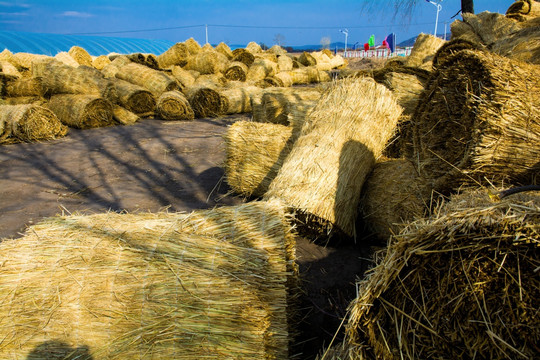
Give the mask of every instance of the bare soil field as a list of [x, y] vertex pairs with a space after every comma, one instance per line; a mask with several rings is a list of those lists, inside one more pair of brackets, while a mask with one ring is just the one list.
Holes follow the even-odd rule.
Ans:
[[[121, 126], [82, 130], [71, 129], [65, 138], [47, 142], [13, 144], [0, 147], [0, 238], [18, 238], [26, 227], [45, 218], [59, 214], [79, 213], [86, 214], [110, 211], [121, 212], [189, 211], [238, 204], [248, 200], [232, 195], [225, 180], [222, 166], [225, 156], [222, 136], [229, 125], [236, 121], [249, 119], [250, 113], [210, 119], [197, 119], [193, 121], [166, 121], [147, 119], [130, 126]], [[340, 326], [349, 302], [356, 297], [355, 281], [369, 266], [370, 246], [360, 247], [349, 239], [335, 239], [322, 244], [301, 237], [298, 241], [297, 256], [302, 280], [302, 291], [299, 303], [299, 322], [294, 325], [299, 334], [291, 348], [297, 359], [312, 359], [328, 345], [338, 330], [337, 342], [340, 338], [343, 330]]]

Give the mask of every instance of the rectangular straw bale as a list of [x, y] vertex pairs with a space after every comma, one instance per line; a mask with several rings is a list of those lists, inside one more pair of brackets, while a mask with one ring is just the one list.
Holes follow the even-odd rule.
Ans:
[[360, 193], [363, 183], [393, 132], [402, 110], [389, 90], [370, 79], [351, 79], [335, 81], [322, 96], [316, 106], [307, 116], [293, 148], [264, 197], [268, 199], [279, 198], [285, 203], [313, 220], [314, 228], [319, 221], [326, 228], [336, 228], [351, 236], [355, 234], [355, 222]]
[[147, 89], [154, 94], [154, 96], [159, 97], [163, 92], [175, 90], [179, 89], [178, 85], [175, 79], [163, 72], [158, 70], [152, 69], [146, 66], [131, 62], [121, 67], [115, 75], [118, 78], [143, 87]]
[[0, 268], [0, 338], [0, 357], [43, 359], [76, 357], [87, 359], [179, 359], [288, 359], [289, 327], [288, 320], [289, 288], [295, 277], [294, 239], [291, 226], [282, 206], [275, 202], [255, 202], [248, 204], [189, 213], [121, 214], [114, 213], [50, 218], [34, 226], [21, 239], [5, 240], [0, 243], [0, 259], [11, 259]]

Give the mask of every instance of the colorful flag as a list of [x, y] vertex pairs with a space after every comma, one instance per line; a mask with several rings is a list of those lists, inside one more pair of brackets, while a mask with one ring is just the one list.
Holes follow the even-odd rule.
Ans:
[[394, 52], [396, 49], [395, 37], [396, 37], [395, 33], [390, 33], [385, 39], [391, 52]]
[[370, 47], [368, 43], [365, 43], [364, 46], [364, 50], [367, 51], [371, 48]]
[[371, 35], [368, 41], [368, 43], [370, 47], [374, 47], [375, 45], [375, 35]]

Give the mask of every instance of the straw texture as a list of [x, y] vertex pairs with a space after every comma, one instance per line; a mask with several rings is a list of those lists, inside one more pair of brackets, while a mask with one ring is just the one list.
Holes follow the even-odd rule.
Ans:
[[1, 259], [9, 255], [10, 261], [0, 269], [0, 308], [3, 315], [0, 319], [0, 357], [5, 358], [70, 358], [69, 350], [83, 359], [272, 359], [288, 359], [289, 332], [287, 318], [288, 286], [294, 275], [294, 240], [288, 220], [279, 203], [257, 202], [248, 204], [186, 214], [105, 214], [52, 218], [32, 227], [22, 239], [3, 241], [0, 245]]
[[189, 57], [187, 65], [184, 67], [188, 70], [193, 70], [197, 71], [201, 74], [212, 74], [221, 73], [225, 72], [228, 66], [228, 60], [226, 56], [212, 48], [206, 48], [208, 49], [203, 49], [196, 54]]
[[111, 103], [107, 100], [94, 95], [53, 95], [46, 106], [53, 111], [62, 123], [70, 127], [85, 129], [99, 127], [109, 126], [114, 124], [112, 118], [113, 108]]
[[201, 50], [201, 46], [200, 45], [197, 41], [192, 38], [187, 39], [184, 43], [187, 47], [188, 50], [191, 55], [195, 55], [196, 54]]
[[121, 67], [115, 75], [118, 78], [146, 88], [157, 97], [161, 95], [164, 92], [178, 89], [178, 85], [174, 79], [163, 72], [132, 62]]
[[188, 46], [184, 43], [177, 43], [163, 53], [156, 57], [160, 68], [167, 68], [176, 65], [181, 67], [186, 65], [190, 52]]
[[132, 125], [141, 119], [140, 118], [137, 114], [136, 114], [119, 105], [113, 105], [113, 119], [117, 122], [123, 125]]
[[[66, 65], [68, 65], [74, 67], [78, 67], [80, 64], [67, 52], [58, 52], [53, 58], [61, 62]], [[92, 62], [92, 66], [94, 66], [93, 64]]]
[[92, 60], [92, 66], [97, 69], [101, 71], [104, 67], [112, 62], [106, 55], [101, 55]]
[[29, 142], [55, 139], [65, 136], [68, 130], [66, 126], [62, 124], [54, 113], [48, 109], [37, 105], [25, 104], [27, 105], [0, 105], [0, 135], [0, 143], [7, 139], [25, 142]]
[[229, 64], [227, 69], [225, 70], [224, 75], [228, 80], [235, 81], [246, 81], [246, 79], [248, 71], [248, 66], [242, 62], [238, 61], [234, 61]]
[[435, 54], [440, 47], [444, 44], [444, 40], [429, 34], [425, 34], [421, 33], [417, 37], [410, 54], [407, 58], [406, 63], [407, 66], [416, 67], [423, 68], [421, 69], [431, 70], [432, 66], [432, 61]]
[[9, 78], [5, 79], [4, 83], [3, 96], [14, 97], [28, 96], [41, 97], [45, 95], [45, 90], [43, 86], [42, 78], [38, 77], [27, 77], [23, 78]]
[[158, 99], [157, 104], [157, 108], [156, 108], [158, 116], [165, 120], [194, 120], [194, 112], [184, 94], [176, 90], [173, 91], [165, 92]]
[[370, 79], [346, 79], [333, 83], [323, 95], [315, 107], [307, 116], [298, 139], [275, 179], [271, 184], [265, 198], [280, 198], [289, 206], [314, 219], [315, 225], [320, 219], [323, 227], [336, 227], [349, 235], [355, 235], [355, 222], [361, 187], [392, 133], [402, 110], [389, 90]]
[[87, 51], [83, 48], [79, 46], [72, 46], [68, 52], [69, 54], [78, 64], [88, 66], [92, 66], [92, 58]]
[[224, 90], [219, 90], [220, 95], [225, 98], [228, 105], [225, 113], [230, 114], [247, 113], [252, 112], [251, 101], [252, 97], [256, 96], [260, 96], [262, 89], [256, 86], [246, 84], [242, 82], [229, 82]]
[[217, 86], [206, 83], [199, 84], [196, 84], [186, 90], [186, 96], [194, 112], [196, 118], [215, 117], [226, 113], [228, 109], [228, 102], [226, 98], [220, 94]]
[[156, 106], [156, 100], [153, 94], [145, 88], [117, 78], [114, 78], [114, 82], [118, 95], [118, 103], [132, 112], [141, 116], [146, 116], [150, 114], [153, 114]]

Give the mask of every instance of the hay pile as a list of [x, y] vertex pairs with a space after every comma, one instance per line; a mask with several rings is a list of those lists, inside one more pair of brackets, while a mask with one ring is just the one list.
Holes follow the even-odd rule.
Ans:
[[313, 220], [314, 228], [319, 221], [324, 229], [335, 227], [349, 235], [355, 235], [354, 226], [361, 187], [392, 133], [402, 110], [389, 90], [370, 79], [346, 79], [332, 84], [306, 118], [298, 138], [264, 198], [280, 198], [289, 206]]
[[418, 67], [427, 70], [431, 70], [432, 66], [432, 61], [435, 54], [440, 47], [444, 44], [444, 40], [429, 34], [420, 33], [416, 39], [413, 47], [410, 54], [407, 59], [404, 65], [412, 67]]
[[245, 49], [241, 48], [240, 48], [233, 50], [233, 57], [231, 61], [234, 62], [240, 62], [244, 63], [248, 67], [252, 65], [255, 60], [255, 58], [253, 54]]
[[178, 83], [172, 78], [163, 72], [135, 63], [131, 62], [121, 67], [120, 67], [115, 75], [118, 78], [143, 87], [147, 89], [154, 94], [154, 96], [158, 97], [163, 93], [167, 91], [178, 90]]
[[175, 90], [174, 91], [164, 92], [158, 99], [156, 108], [158, 116], [165, 120], [194, 120], [194, 112], [184, 94], [179, 91]]
[[494, 204], [485, 191], [463, 194], [453, 199], [431, 219], [411, 223], [407, 230], [394, 238], [387, 250], [377, 256], [377, 263], [368, 277], [358, 283], [358, 297], [350, 306], [350, 314], [345, 343], [351, 358], [362, 358], [363, 349], [370, 348], [379, 359], [410, 359], [429, 358], [452, 359], [473, 358], [496, 359], [522, 358], [531, 359], [539, 357], [540, 321], [538, 316], [540, 249], [539, 237], [540, 227], [540, 197], [536, 194], [514, 195]]
[[101, 71], [104, 67], [112, 62], [106, 55], [100, 55], [92, 60], [92, 66], [97, 69]]
[[413, 127], [414, 152], [412, 156], [418, 164], [420, 175], [430, 180], [436, 190], [443, 192], [458, 188], [463, 182], [501, 184], [506, 181], [515, 182], [526, 181], [527, 176], [540, 172], [540, 122], [537, 115], [540, 110], [540, 85], [538, 81], [540, 70], [538, 66], [515, 61], [489, 53], [467, 50], [463, 50], [453, 55], [430, 81], [424, 96], [414, 115], [415, 119]]
[[28, 104], [26, 105], [0, 105], [0, 143], [21, 142], [30, 142], [56, 139], [67, 135], [68, 128], [60, 122], [56, 115], [48, 109], [41, 106]]
[[224, 165], [225, 174], [227, 182], [235, 193], [247, 197], [262, 197], [267, 190], [270, 184], [276, 176], [284, 160], [291, 150], [295, 140], [295, 136], [291, 127], [276, 124], [239, 121], [229, 127], [224, 136], [226, 159]]
[[50, 99], [46, 106], [55, 114], [62, 123], [70, 127], [84, 129], [109, 126], [114, 125], [113, 118], [113, 105], [107, 100], [95, 95], [53, 95]]
[[175, 65], [183, 67], [187, 64], [190, 53], [188, 46], [184, 43], [177, 43], [163, 53], [157, 56], [157, 60], [159, 67], [164, 69]]
[[289, 285], [294, 283], [294, 240], [287, 219], [280, 204], [273, 202], [254, 202], [249, 204], [184, 214], [105, 214], [51, 218], [33, 226], [22, 239], [4, 240], [0, 245], [1, 258], [10, 258], [0, 269], [0, 311], [4, 313], [0, 318], [0, 355], [4, 358], [69, 358], [75, 348], [87, 358], [102, 359], [151, 358], [177, 358], [192, 359], [213, 358], [288, 359], [289, 328], [288, 319]]

